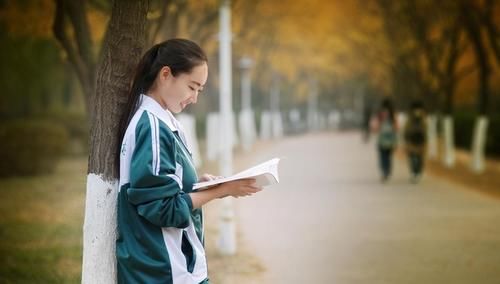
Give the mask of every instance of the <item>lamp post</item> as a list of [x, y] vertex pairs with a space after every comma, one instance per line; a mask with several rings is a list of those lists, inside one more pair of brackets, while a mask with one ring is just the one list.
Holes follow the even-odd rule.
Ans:
[[[219, 45], [220, 83], [220, 97], [219, 101], [220, 107], [220, 111], [221, 135], [223, 139], [221, 139], [222, 149], [219, 161], [219, 165], [220, 171], [223, 176], [227, 176], [231, 175], [232, 169], [232, 152], [233, 128], [231, 123], [232, 105], [231, 49], [230, 0], [225, 0], [221, 2], [219, 19], [220, 21]], [[222, 206], [220, 214], [218, 248], [221, 254], [230, 255], [236, 253], [236, 234], [235, 230], [233, 206], [231, 198], [224, 198], [222, 201]]]

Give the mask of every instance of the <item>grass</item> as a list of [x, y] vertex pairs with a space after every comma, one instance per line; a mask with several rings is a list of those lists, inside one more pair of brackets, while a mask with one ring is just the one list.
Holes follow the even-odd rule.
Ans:
[[0, 180], [0, 256], [0, 283], [81, 283], [81, 273], [82, 243], [82, 231], [87, 161], [85, 157], [63, 160], [54, 174], [35, 177], [19, 177]]

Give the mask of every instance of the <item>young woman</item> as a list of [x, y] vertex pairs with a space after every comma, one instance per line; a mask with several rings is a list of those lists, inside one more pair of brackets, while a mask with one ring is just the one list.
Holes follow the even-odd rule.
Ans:
[[172, 39], [156, 45], [146, 52], [139, 64], [130, 91], [126, 109], [120, 125], [119, 138], [122, 143], [119, 150], [120, 186], [118, 205], [118, 236], [116, 247], [118, 283], [208, 283], [207, 268], [204, 247], [203, 221], [201, 206], [212, 200], [228, 196], [238, 197], [251, 195], [262, 190], [254, 185], [255, 180], [244, 180], [227, 183], [200, 192], [192, 191], [193, 183], [209, 180], [214, 177], [208, 174], [198, 178], [181, 125], [172, 114], [180, 112], [190, 104], [195, 103], [207, 80], [208, 72], [206, 56], [200, 47], [192, 41], [181, 39]]

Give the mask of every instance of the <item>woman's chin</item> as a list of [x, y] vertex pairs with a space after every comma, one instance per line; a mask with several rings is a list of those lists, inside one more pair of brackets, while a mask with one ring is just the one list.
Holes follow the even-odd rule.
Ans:
[[177, 114], [183, 111], [183, 108], [180, 104], [179, 106], [174, 108], [175, 107], [169, 108], [169, 110], [170, 112], [176, 114]]

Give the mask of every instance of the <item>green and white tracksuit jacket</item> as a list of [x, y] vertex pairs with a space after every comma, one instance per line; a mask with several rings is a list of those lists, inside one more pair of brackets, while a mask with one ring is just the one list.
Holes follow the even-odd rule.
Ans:
[[118, 283], [171, 283], [175, 284], [208, 283], [206, 257], [205, 259], [202, 213], [201, 209], [193, 209], [191, 198], [187, 193], [191, 192], [193, 183], [197, 182], [197, 175], [180, 124], [169, 111], [164, 109], [152, 98], [142, 95], [141, 104], [128, 126], [122, 145], [120, 157], [120, 174], [118, 204], [118, 236], [116, 247]]

